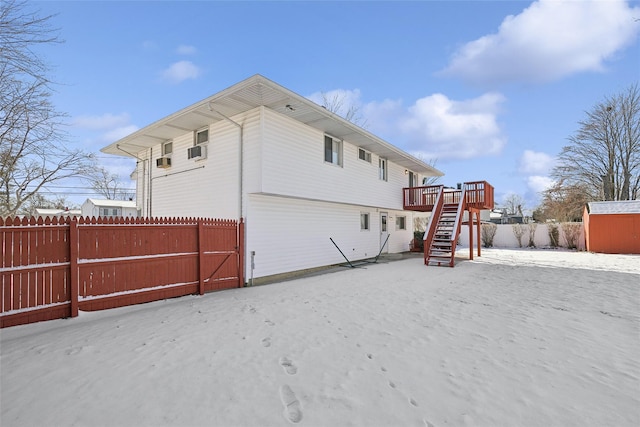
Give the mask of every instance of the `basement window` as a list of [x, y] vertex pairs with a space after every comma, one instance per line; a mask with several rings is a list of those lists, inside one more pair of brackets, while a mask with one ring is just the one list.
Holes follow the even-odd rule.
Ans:
[[361, 213], [360, 216], [360, 225], [361, 231], [365, 231], [370, 229], [369, 214], [370, 213]]

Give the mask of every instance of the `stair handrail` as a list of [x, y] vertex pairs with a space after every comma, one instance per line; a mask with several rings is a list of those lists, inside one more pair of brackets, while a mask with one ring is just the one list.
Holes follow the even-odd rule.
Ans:
[[433, 240], [438, 221], [442, 211], [444, 202], [444, 186], [441, 185], [435, 201], [432, 213], [427, 224], [426, 231], [423, 238], [424, 256], [424, 263], [426, 264], [429, 257], [431, 248], [431, 244]]
[[459, 236], [461, 225], [461, 220], [466, 204], [466, 188], [462, 187], [460, 199], [458, 203], [456, 218], [455, 219], [451, 236], [451, 257], [450, 266], [453, 267], [454, 265], [454, 261], [456, 246], [457, 241]]

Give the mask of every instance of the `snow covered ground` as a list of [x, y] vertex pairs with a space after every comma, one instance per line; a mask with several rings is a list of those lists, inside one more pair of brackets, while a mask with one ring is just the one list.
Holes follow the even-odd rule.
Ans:
[[355, 426], [640, 426], [640, 257], [551, 250], [483, 249], [483, 256], [472, 261], [460, 260], [455, 268], [425, 267], [419, 257], [257, 287], [232, 290], [99, 312], [83, 313], [78, 317], [0, 330], [1, 426], [19, 426]]

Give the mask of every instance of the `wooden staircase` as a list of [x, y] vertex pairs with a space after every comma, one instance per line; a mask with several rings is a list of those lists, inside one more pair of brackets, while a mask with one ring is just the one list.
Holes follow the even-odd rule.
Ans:
[[435, 264], [439, 266], [443, 264], [447, 264], [453, 268], [455, 245], [457, 241], [460, 227], [456, 230], [454, 229], [458, 215], [458, 204], [447, 204], [444, 205], [440, 216], [436, 222], [434, 236], [429, 247], [429, 254], [426, 260], [426, 264]]
[[454, 265], [456, 246], [461, 227], [462, 217], [465, 207], [465, 197], [464, 190], [460, 190], [452, 192], [445, 192], [442, 188], [437, 197], [425, 235], [424, 248], [425, 248], [424, 261], [426, 265], [435, 265], [439, 266], [446, 265], [453, 267]]
[[481, 255], [480, 243], [481, 227], [480, 211], [494, 209], [494, 188], [487, 181], [474, 181], [459, 184], [457, 189], [445, 188], [441, 185], [414, 187], [403, 188], [403, 204], [404, 210], [423, 212], [432, 212], [424, 236], [424, 261], [426, 265], [434, 264], [439, 266], [444, 265], [454, 266], [456, 246], [461, 228], [464, 212], [468, 211], [469, 237], [469, 259], [473, 261], [473, 229], [475, 224], [478, 256]]

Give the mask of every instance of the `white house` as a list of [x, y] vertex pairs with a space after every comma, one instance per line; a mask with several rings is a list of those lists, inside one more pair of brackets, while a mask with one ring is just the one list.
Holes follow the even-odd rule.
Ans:
[[91, 217], [138, 217], [138, 210], [136, 202], [132, 201], [108, 200], [93, 199], [89, 198], [81, 205], [81, 212], [82, 216]]
[[441, 172], [376, 136], [307, 99], [258, 74], [197, 103], [159, 120], [102, 149], [106, 153], [137, 158], [137, 203], [141, 216], [244, 218], [246, 226], [246, 278], [258, 278], [345, 262], [344, 258], [330, 241], [331, 237], [349, 260], [358, 260], [376, 256], [380, 251], [396, 253], [408, 250], [413, 234], [413, 212], [403, 210], [403, 187], [418, 186], [424, 177], [441, 176]]

